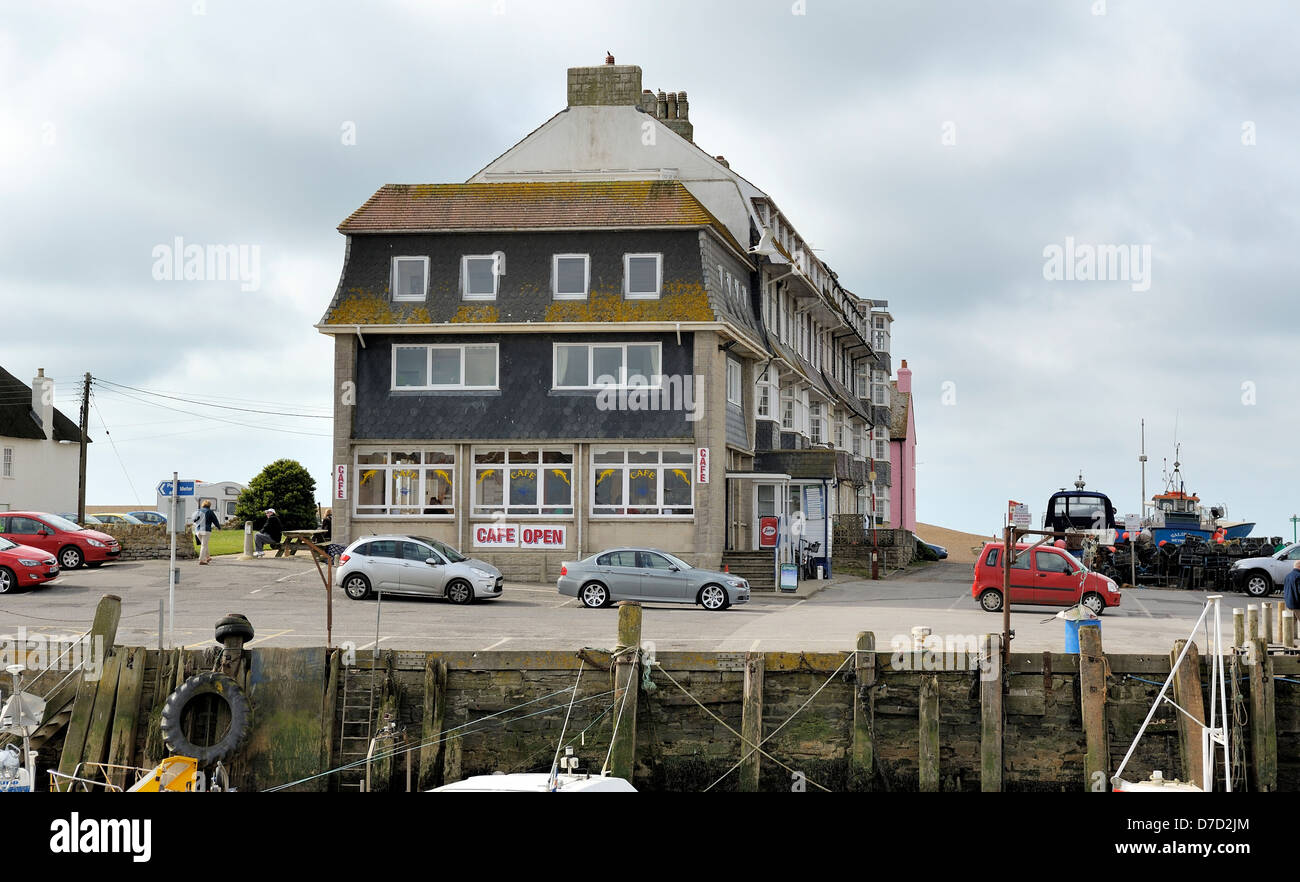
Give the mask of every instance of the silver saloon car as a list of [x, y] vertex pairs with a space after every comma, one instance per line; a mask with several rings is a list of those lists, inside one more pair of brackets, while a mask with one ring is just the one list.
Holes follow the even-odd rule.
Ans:
[[557, 586], [560, 595], [578, 598], [588, 608], [599, 608], [621, 600], [631, 600], [656, 603], [683, 603], [698, 604], [711, 611], [723, 610], [732, 605], [749, 602], [750, 586], [746, 580], [730, 574], [694, 568], [668, 552], [650, 548], [617, 548], [600, 552], [583, 560], [563, 564]]
[[425, 537], [405, 535], [370, 536], [354, 541], [340, 556], [335, 581], [350, 599], [362, 600], [377, 593], [415, 595], [443, 598], [457, 604], [467, 604], [479, 599], [501, 597], [503, 590], [503, 579], [499, 570], [483, 561], [467, 558], [443, 542]]

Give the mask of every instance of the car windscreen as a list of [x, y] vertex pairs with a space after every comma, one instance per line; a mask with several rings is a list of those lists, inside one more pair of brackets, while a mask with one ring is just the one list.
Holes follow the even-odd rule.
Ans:
[[17, 544], [0, 536], [0, 551], [7, 550], [17, 547]]
[[437, 540], [427, 540], [431, 546], [435, 548], [449, 563], [456, 563], [469, 559], [447, 544]]
[[83, 528], [73, 522], [57, 515], [49, 514], [44, 514], [41, 518], [51, 526], [61, 531], [79, 531]]
[[684, 570], [692, 569], [692, 566], [671, 554], [664, 552], [658, 552], [670, 560], [675, 566], [679, 567], [679, 569]]

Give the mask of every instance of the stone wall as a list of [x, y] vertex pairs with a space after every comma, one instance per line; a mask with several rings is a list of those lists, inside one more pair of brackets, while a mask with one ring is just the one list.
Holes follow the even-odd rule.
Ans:
[[[123, 548], [119, 560], [148, 560], [169, 558], [171, 537], [163, 525], [116, 525], [103, 524], [92, 527], [96, 530], [116, 537]], [[177, 535], [177, 560], [190, 560], [197, 559], [197, 549], [192, 531], [187, 527], [185, 533]]]

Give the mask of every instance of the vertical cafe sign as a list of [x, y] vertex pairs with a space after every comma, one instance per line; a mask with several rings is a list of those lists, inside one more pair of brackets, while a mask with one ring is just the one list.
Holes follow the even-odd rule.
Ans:
[[701, 447], [697, 449], [697, 466], [696, 481], [700, 484], [709, 484], [710, 469], [709, 448], [705, 447]]
[[347, 497], [347, 469], [346, 465], [337, 465], [335, 469], [335, 474], [334, 479], [335, 489], [334, 498], [337, 500], [345, 500]]

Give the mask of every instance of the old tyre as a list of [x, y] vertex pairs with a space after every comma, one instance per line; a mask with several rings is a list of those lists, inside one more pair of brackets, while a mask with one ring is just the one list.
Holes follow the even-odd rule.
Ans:
[[246, 642], [251, 641], [255, 635], [253, 627], [247, 618], [240, 614], [231, 614], [222, 618], [217, 624], [215, 632], [215, 639], [220, 643], [224, 643], [228, 637], [240, 637]]
[[67, 570], [74, 570], [79, 568], [84, 562], [84, 557], [80, 549], [75, 546], [67, 546], [60, 550], [58, 557], [61, 568]]
[[979, 595], [979, 603], [981, 608], [988, 612], [999, 612], [1002, 610], [1003, 600], [1001, 592], [994, 589], [987, 589]]
[[357, 600], [363, 600], [369, 596], [371, 592], [370, 584], [367, 578], [359, 573], [352, 573], [343, 582], [342, 586], [345, 593], [350, 599]]
[[[238, 749], [247, 735], [250, 724], [250, 708], [246, 697], [236, 682], [226, 675], [215, 672], [207, 672], [190, 677], [175, 691], [168, 696], [161, 715], [161, 726], [166, 745], [173, 754], [195, 758], [201, 767], [226, 759]], [[193, 743], [184, 732], [185, 711], [195, 700], [207, 695], [216, 696], [227, 704], [230, 718], [228, 726], [220, 738], [210, 745], [202, 746]]]
[[0, 567], [0, 595], [15, 593], [19, 588], [15, 574], [7, 568]]
[[609, 601], [608, 589], [602, 583], [593, 582], [583, 586], [579, 593], [580, 600], [587, 608], [599, 608], [605, 606]]
[[1274, 586], [1271, 576], [1262, 571], [1253, 571], [1247, 577], [1243, 585], [1243, 589], [1247, 595], [1258, 598], [1267, 596], [1272, 593]]
[[726, 590], [717, 584], [710, 584], [701, 588], [697, 600], [700, 605], [711, 611], [720, 611], [725, 609], [730, 605]]
[[1094, 592], [1089, 592], [1082, 597], [1081, 602], [1082, 605], [1094, 614], [1099, 616], [1103, 614], [1106, 608], [1105, 602], [1101, 595]]
[[457, 579], [448, 585], [446, 591], [446, 596], [449, 601], [454, 604], [463, 605], [471, 603], [474, 598], [474, 594], [472, 586], [467, 582], [461, 579]]

